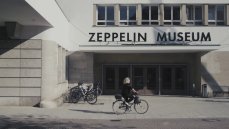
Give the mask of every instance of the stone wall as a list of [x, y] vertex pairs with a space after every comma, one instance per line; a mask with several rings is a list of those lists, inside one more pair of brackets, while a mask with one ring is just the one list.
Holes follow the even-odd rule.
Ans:
[[41, 64], [42, 56], [42, 40], [1, 40], [0, 43], [0, 105], [35, 105], [40, 102], [41, 90], [41, 83], [42, 79], [41, 75], [42, 63]]
[[201, 62], [201, 83], [203, 84], [207, 84], [208, 87], [207, 88], [208, 96], [212, 96], [213, 91], [219, 91], [228, 90], [229, 86], [229, 78], [228, 80], [229, 74], [229, 62], [228, 58], [229, 56], [229, 52], [227, 51], [215, 51], [203, 54], [202, 53]]

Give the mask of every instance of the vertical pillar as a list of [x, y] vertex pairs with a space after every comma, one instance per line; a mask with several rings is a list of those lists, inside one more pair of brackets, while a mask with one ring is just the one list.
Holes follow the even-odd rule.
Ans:
[[208, 23], [208, 5], [204, 5], [203, 8], [203, 25], [206, 25], [207, 27]]
[[185, 27], [187, 18], [186, 9], [186, 5], [184, 4], [181, 5], [181, 11], [180, 9], [181, 13], [180, 11], [181, 17], [181, 25], [184, 25]]
[[142, 8], [141, 4], [138, 4], [137, 6], [137, 10], [136, 15], [137, 25], [141, 25], [142, 21], [141, 23], [142, 19]]
[[225, 16], [226, 20], [225, 19], [226, 24], [224, 25], [229, 25], [229, 5], [226, 5], [226, 9], [225, 14], [226, 12]]
[[98, 25], [96, 23], [97, 17], [96, 19], [97, 15], [97, 7], [94, 3], [93, 8], [93, 26], [94, 26]]
[[164, 23], [164, 5], [162, 4], [159, 5], [160, 13], [160, 25], [162, 25], [163, 27]]
[[116, 4], [114, 8], [115, 12], [114, 10], [114, 15], [115, 25], [118, 26], [119, 24], [119, 20], [120, 16], [119, 11], [120, 9], [118, 8], [120, 8], [118, 4]]
[[42, 44], [42, 77], [41, 96], [41, 100], [40, 105], [41, 107], [50, 108], [57, 107], [57, 103], [55, 101], [56, 97], [55, 94], [56, 86], [58, 82], [58, 59], [58, 46], [55, 42], [45, 41], [43, 39]]

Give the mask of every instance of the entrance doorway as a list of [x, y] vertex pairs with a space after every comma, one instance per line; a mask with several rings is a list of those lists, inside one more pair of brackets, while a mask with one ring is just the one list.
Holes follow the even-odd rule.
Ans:
[[111, 94], [120, 93], [123, 84], [123, 80], [126, 76], [131, 78], [131, 84], [140, 94], [147, 95], [183, 95], [187, 94], [187, 81], [188, 83], [187, 74], [187, 69], [186, 65], [104, 65], [103, 68], [103, 81], [104, 93], [107, 94]]

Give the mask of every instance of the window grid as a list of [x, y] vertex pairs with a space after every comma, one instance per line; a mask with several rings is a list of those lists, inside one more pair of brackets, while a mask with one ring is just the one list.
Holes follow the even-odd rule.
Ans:
[[[114, 10], [114, 6], [112, 5], [97, 5], [97, 9], [96, 13], [97, 11], [96, 16], [97, 16], [96, 23], [97, 26], [108, 26], [115, 25], [115, 18], [114, 16], [114, 20], [108, 20], [108, 14], [107, 16], [108, 8], [109, 7], [113, 7]], [[103, 20], [99, 20], [98, 9], [100, 7], [104, 7], [105, 9], [105, 16], [104, 14], [105, 19]], [[98, 24], [101, 23], [103, 24]]]
[[[115, 7], [113, 6], [115, 5], [97, 5], [96, 8], [96, 26], [115, 26]], [[118, 7], [125, 6], [126, 8], [126, 18], [125, 20], [121, 20], [121, 15], [120, 11], [121, 11], [119, 8], [119, 15], [120, 13], [119, 19], [116, 19], [117, 20], [119, 20], [119, 26], [137, 26], [137, 21], [138, 23], [137, 16], [137, 5], [121, 5]], [[226, 13], [226, 9], [225, 5], [208, 5], [208, 9], [209, 9], [209, 7], [209, 6], [214, 7], [214, 14], [212, 14], [214, 18], [210, 20], [210, 17], [208, 20], [208, 24], [211, 25], [225, 25]], [[160, 25], [160, 10], [159, 5], [155, 4], [155, 5], [148, 4], [150, 5], [142, 5], [142, 7], [148, 7], [149, 9], [149, 20], [141, 20], [141, 25]], [[188, 16], [186, 20], [186, 25], [203, 25], [203, 18], [205, 14], [204, 13], [203, 9], [203, 5], [186, 5], [186, 7], [189, 6], [192, 8], [192, 19], [188, 19]], [[174, 7], [178, 7], [181, 12], [181, 9], [180, 5], [166, 5], [164, 6], [164, 10], [165, 12], [165, 7], [170, 7], [170, 13], [171, 11], [170, 18], [171, 19], [165, 20], [165, 15], [163, 21], [165, 26], [168, 25], [180, 25], [181, 21], [181, 14], [183, 13], [179, 12], [179, 20], [174, 20]], [[98, 7], [104, 7], [105, 9], [104, 20], [99, 20], [98, 9]], [[152, 8], [157, 8], [158, 10], [158, 19], [156, 20], [152, 20], [151, 12]], [[135, 20], [130, 20], [130, 16], [129, 18], [130, 12], [130, 7], [134, 7], [133, 6], [135, 7]], [[113, 20], [108, 20], [108, 7], [113, 7], [113, 16], [114, 16]], [[202, 14], [200, 19], [197, 20], [195, 16], [196, 16], [196, 7], [201, 7]], [[220, 11], [222, 12], [223, 10], [223, 18], [219, 19], [218, 16]], [[206, 15], [210, 15], [209, 12], [210, 14], [209, 10], [208, 10], [208, 14]], [[186, 17], [187, 15], [187, 8], [186, 10]]]
[[[211, 6], [215, 7], [214, 8], [214, 20], [212, 20], [208, 19], [208, 24], [211, 25], [224, 25], [225, 17], [225, 6], [224, 5], [208, 5], [208, 8]], [[223, 7], [223, 12], [224, 12], [223, 16], [223, 20], [219, 20], [218, 17], [217, 10], [218, 12], [219, 7]]]
[[[171, 17], [170, 15], [171, 19], [169, 20], [165, 20], [165, 15], [164, 18], [164, 25], [180, 25], [181, 20], [180, 19], [178, 20], [174, 20], [174, 9], [175, 7], [179, 7], [179, 9], [181, 9], [179, 5], [166, 5], [165, 4], [164, 9], [165, 10], [166, 7], [172, 7], [170, 8], [171, 14], [170, 13]], [[179, 18], [181, 15], [180, 10], [179, 12]], [[167, 12], [165, 12], [164, 10], [164, 14]]]
[[[203, 6], [200, 5], [186, 5], [186, 17], [187, 15], [186, 24], [189, 25], [202, 25], [203, 19]], [[196, 8], [199, 7], [201, 8], [201, 12], [197, 12], [200, 13], [201, 13], [201, 19], [199, 20], [200, 19], [196, 19]], [[192, 10], [191, 14], [192, 12], [192, 19], [190, 20], [189, 21], [188, 16], [187, 7], [190, 6], [192, 8], [191, 12]]]
[[[136, 17], [137, 13], [137, 6], [135, 5], [121, 5], [120, 8], [122, 7], [126, 7], [126, 14], [127, 12], [126, 16], [126, 20], [121, 20], [121, 8], [119, 11], [120, 16], [119, 19], [119, 25], [121, 26], [136, 25], [137, 25], [137, 19], [136, 21], [137, 15]], [[129, 13], [130, 15], [129, 9], [130, 11], [130, 7], [135, 7], [135, 20], [130, 20], [130, 18], [129, 15], [130, 17]]]
[[[160, 16], [160, 10], [158, 5], [143, 5], [143, 7], [148, 7], [149, 8], [148, 12], [149, 10], [149, 20], [141, 20], [142, 25], [147, 25], [147, 24], [144, 23], [150, 23], [148, 25], [159, 25], [160, 21], [159, 22]], [[152, 20], [152, 13], [151, 15], [152, 11], [152, 8], [157, 8], [158, 12], [158, 19], [156, 20]]]

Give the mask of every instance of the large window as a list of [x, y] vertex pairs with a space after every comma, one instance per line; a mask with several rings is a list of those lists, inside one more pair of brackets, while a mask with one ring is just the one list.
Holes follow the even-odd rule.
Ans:
[[209, 25], [224, 25], [225, 15], [225, 7], [222, 5], [209, 5], [208, 8], [208, 21]]
[[142, 6], [142, 25], [159, 25], [159, 10], [158, 6], [154, 5], [156, 6], [147, 5], [143, 5], [145, 6]]
[[164, 24], [167, 25], [180, 25], [180, 6], [171, 5], [169, 6], [166, 5], [164, 8]]
[[136, 17], [136, 6], [129, 5], [127, 6], [120, 6], [120, 25], [135, 25], [137, 24]]
[[187, 21], [186, 22], [187, 25], [202, 25], [203, 10], [202, 6], [198, 5], [187, 5], [186, 8]]
[[114, 6], [97, 6], [97, 14], [98, 12], [97, 19], [97, 25], [103, 25], [101, 26], [106, 25], [115, 25], [114, 18]]

